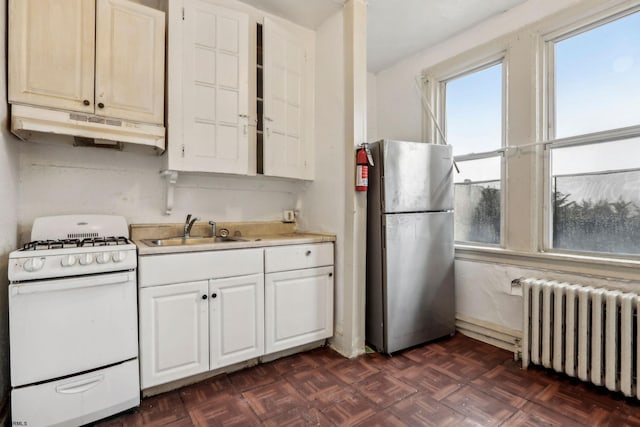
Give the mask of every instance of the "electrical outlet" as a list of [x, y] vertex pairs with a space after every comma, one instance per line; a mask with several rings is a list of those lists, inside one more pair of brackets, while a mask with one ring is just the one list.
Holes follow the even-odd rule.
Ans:
[[290, 223], [295, 222], [295, 217], [294, 210], [283, 210], [283, 222]]

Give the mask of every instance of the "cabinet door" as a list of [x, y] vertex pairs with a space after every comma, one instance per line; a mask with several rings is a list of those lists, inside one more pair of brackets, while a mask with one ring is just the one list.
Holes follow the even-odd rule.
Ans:
[[9, 76], [9, 103], [23, 103], [61, 109], [85, 112], [94, 112], [94, 66], [95, 0], [10, 0], [9, 5]]
[[315, 268], [265, 274], [265, 353], [270, 353], [286, 349], [333, 336], [333, 267]]
[[248, 107], [248, 19], [247, 15], [211, 5], [208, 1], [186, 0], [184, 8], [182, 58], [182, 80], [183, 138], [182, 142], [183, 170], [244, 174], [248, 173], [249, 146]]
[[140, 289], [139, 297], [141, 385], [143, 389], [203, 372], [209, 370], [208, 309], [208, 281], [192, 282], [152, 287]]
[[265, 18], [263, 30], [264, 54], [264, 175], [306, 179], [313, 179], [313, 72], [312, 68], [313, 46], [304, 35], [295, 33], [277, 24], [271, 19]]
[[214, 280], [209, 281], [210, 313], [210, 369], [218, 368], [260, 356], [264, 353], [264, 277], [262, 273], [254, 275]]
[[164, 12], [124, 0], [97, 0], [95, 98], [96, 106], [95, 111], [98, 115], [150, 123], [162, 124], [164, 120], [164, 62], [165, 40], [165, 16]]

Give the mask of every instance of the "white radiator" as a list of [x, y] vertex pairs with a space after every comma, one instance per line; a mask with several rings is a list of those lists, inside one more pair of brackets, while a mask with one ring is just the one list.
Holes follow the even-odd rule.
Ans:
[[530, 364], [542, 365], [578, 378], [640, 399], [640, 387], [637, 374], [640, 370], [640, 320], [637, 315], [640, 305], [640, 297], [636, 294], [566, 283], [534, 279], [520, 279], [523, 289], [524, 316], [523, 323], [522, 361], [524, 369]]

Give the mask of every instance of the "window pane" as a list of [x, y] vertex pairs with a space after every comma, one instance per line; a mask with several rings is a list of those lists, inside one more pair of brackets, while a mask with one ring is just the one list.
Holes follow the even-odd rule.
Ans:
[[453, 145], [453, 155], [457, 155], [492, 151], [502, 147], [502, 63], [452, 80], [446, 82], [446, 134], [448, 144]]
[[487, 159], [458, 162], [458, 166], [461, 172], [455, 179], [455, 241], [495, 244], [500, 244], [501, 206], [500, 156]]
[[501, 172], [501, 157], [496, 156], [482, 159], [467, 161], [457, 162], [459, 173], [454, 173], [454, 182], [457, 183], [489, 181], [499, 181]]
[[633, 14], [559, 42], [555, 44], [555, 57], [556, 115], [555, 138], [561, 138], [640, 124], [640, 117], [637, 113], [640, 109], [640, 13]]
[[553, 248], [580, 251], [609, 253], [614, 254], [640, 254], [640, 170], [637, 159], [640, 158], [640, 138], [574, 147], [552, 149]]

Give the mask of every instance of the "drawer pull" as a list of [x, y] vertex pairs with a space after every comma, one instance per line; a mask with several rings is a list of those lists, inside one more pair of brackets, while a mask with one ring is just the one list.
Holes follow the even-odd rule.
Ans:
[[214, 299], [217, 297], [217, 293], [212, 293], [211, 298], [215, 298]]
[[208, 298], [207, 295], [202, 295], [201, 299], [202, 298], [204, 300], [206, 300]]
[[308, 250], [307, 252], [306, 250], [306, 256], [310, 256], [312, 252], [310, 251], [312, 250]]

